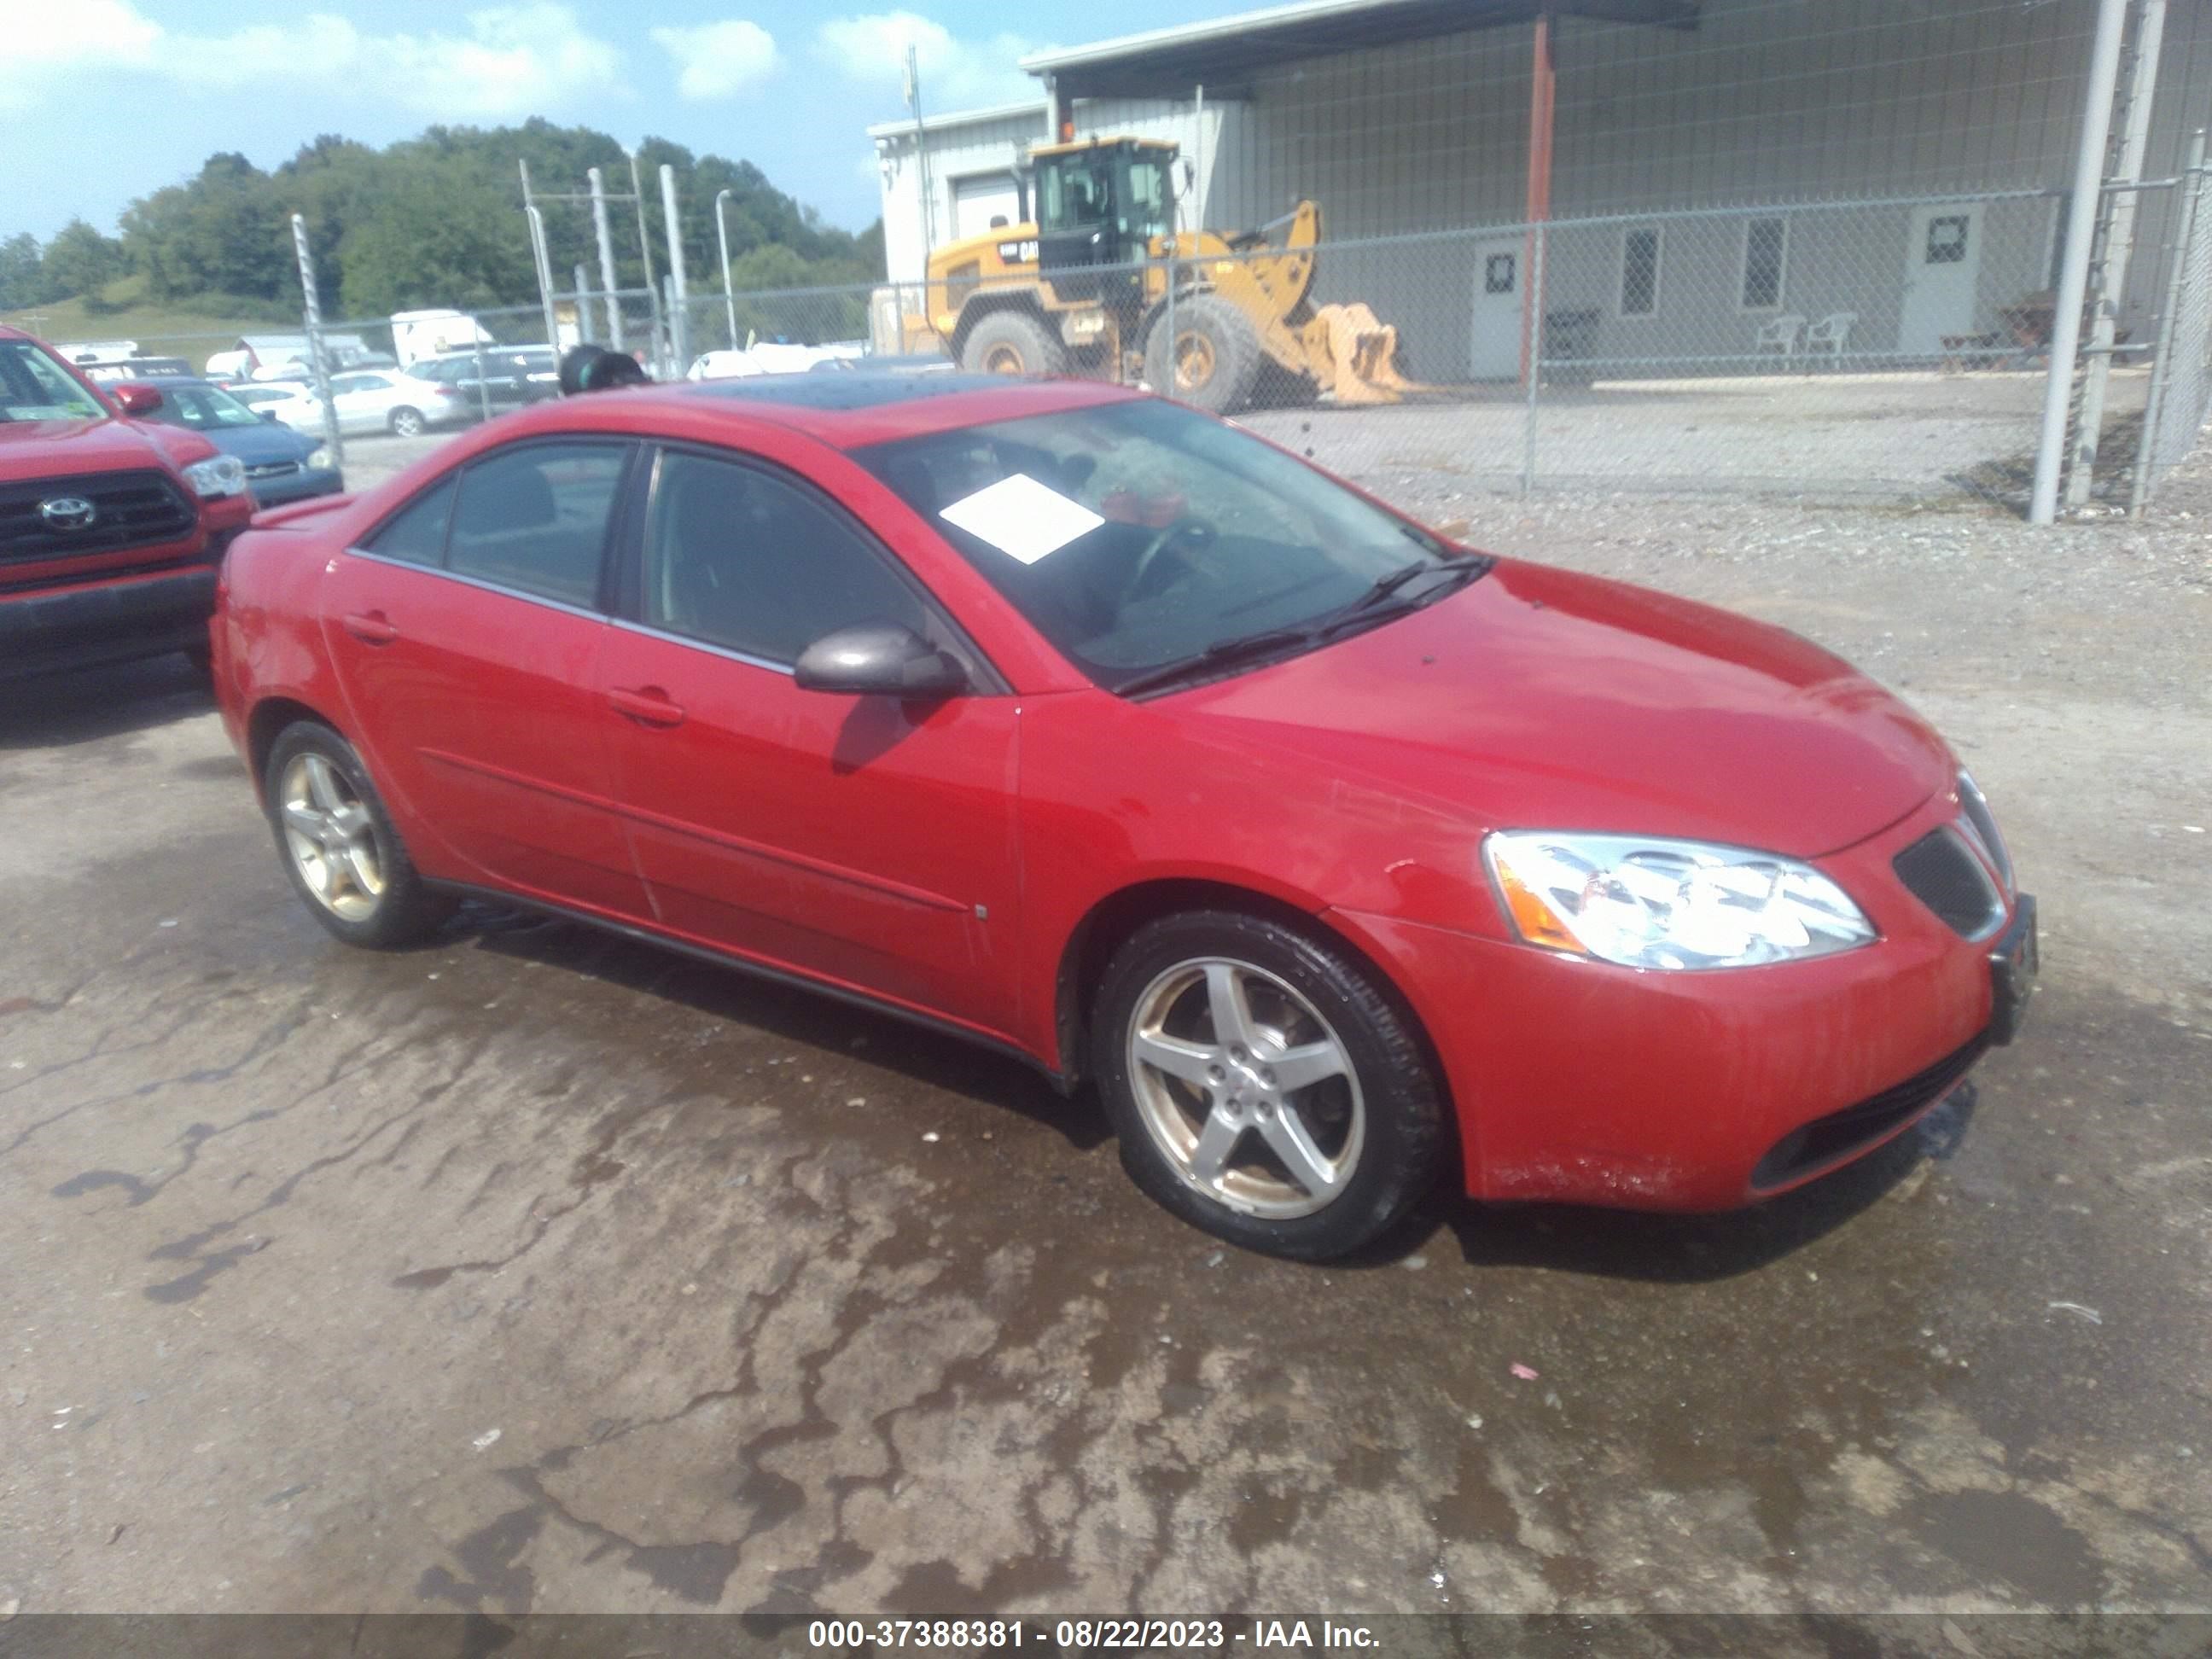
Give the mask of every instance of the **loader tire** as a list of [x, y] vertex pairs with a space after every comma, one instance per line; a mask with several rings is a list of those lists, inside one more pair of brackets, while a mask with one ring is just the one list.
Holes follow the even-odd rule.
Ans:
[[1234, 305], [1215, 295], [1200, 294], [1178, 298], [1174, 314], [1176, 338], [1170, 349], [1168, 313], [1163, 309], [1154, 323], [1146, 346], [1146, 380], [1154, 391], [1214, 414], [1230, 414], [1249, 404], [1265, 357], [1258, 332], [1248, 317]]
[[1065, 374], [1068, 367], [1066, 349], [1041, 320], [1019, 310], [998, 310], [986, 314], [972, 327], [961, 348], [960, 364], [964, 372], [1036, 376]]

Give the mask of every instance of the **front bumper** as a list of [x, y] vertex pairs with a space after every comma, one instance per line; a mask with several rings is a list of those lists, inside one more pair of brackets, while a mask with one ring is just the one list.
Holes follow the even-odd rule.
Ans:
[[252, 481], [250, 492], [257, 508], [264, 508], [343, 492], [343, 475], [334, 467], [313, 468], [268, 479]]
[[1802, 963], [1709, 972], [1643, 972], [1383, 916], [1333, 911], [1329, 917], [1392, 970], [1436, 1045], [1461, 1124], [1468, 1192], [1481, 1199], [1554, 1200], [1656, 1210], [1720, 1210], [1752, 1203], [1854, 1160], [1902, 1131], [1946, 1096], [1989, 1044], [2010, 1035], [2001, 956], [2032, 921], [2033, 900], [2008, 900], [2006, 933], [1995, 944], [1962, 939], [1903, 889], [1888, 861], [1954, 810], [1941, 797], [1869, 842], [1816, 862], [1861, 903], [1881, 936], [1869, 946]]
[[100, 580], [62, 589], [27, 592], [0, 599], [0, 680], [204, 647], [216, 583], [216, 563], [197, 563], [149, 573]]

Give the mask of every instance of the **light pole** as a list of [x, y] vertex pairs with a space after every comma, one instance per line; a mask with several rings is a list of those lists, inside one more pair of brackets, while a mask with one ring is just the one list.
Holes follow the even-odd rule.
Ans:
[[714, 204], [724, 288], [730, 349], [735, 350], [738, 345], [734, 299], [732, 289], [730, 258], [724, 214], [725, 204], [732, 192], [729, 188], [724, 188], [717, 192]]

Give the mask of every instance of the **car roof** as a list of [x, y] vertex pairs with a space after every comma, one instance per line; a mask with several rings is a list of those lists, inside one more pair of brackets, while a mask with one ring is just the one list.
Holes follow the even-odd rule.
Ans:
[[693, 404], [725, 401], [742, 405], [747, 413], [800, 431], [839, 448], [846, 449], [979, 424], [1133, 398], [1143, 394], [1096, 381], [1013, 380], [1001, 375], [949, 373], [900, 374], [860, 371], [836, 374], [793, 373], [656, 387], [622, 395], [627, 398], [682, 399]]

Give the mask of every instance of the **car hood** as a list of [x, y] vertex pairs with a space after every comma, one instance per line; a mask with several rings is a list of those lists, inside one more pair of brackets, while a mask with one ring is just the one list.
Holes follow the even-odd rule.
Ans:
[[298, 433], [277, 422], [257, 422], [254, 425], [211, 428], [202, 434], [220, 449], [249, 465], [303, 459], [315, 446]]
[[0, 483], [61, 476], [149, 467], [173, 469], [214, 455], [215, 448], [196, 434], [118, 418], [0, 422]]
[[1415, 613], [1312, 653], [1155, 702], [1201, 740], [1227, 737], [1273, 747], [1320, 780], [1359, 781], [1471, 817], [1480, 827], [1577, 829], [1704, 839], [1805, 858], [1839, 849], [1889, 826], [1950, 782], [1956, 763], [1941, 738], [1903, 702], [1834, 656], [1784, 629], [1628, 585], [1502, 559], [1486, 578]]

